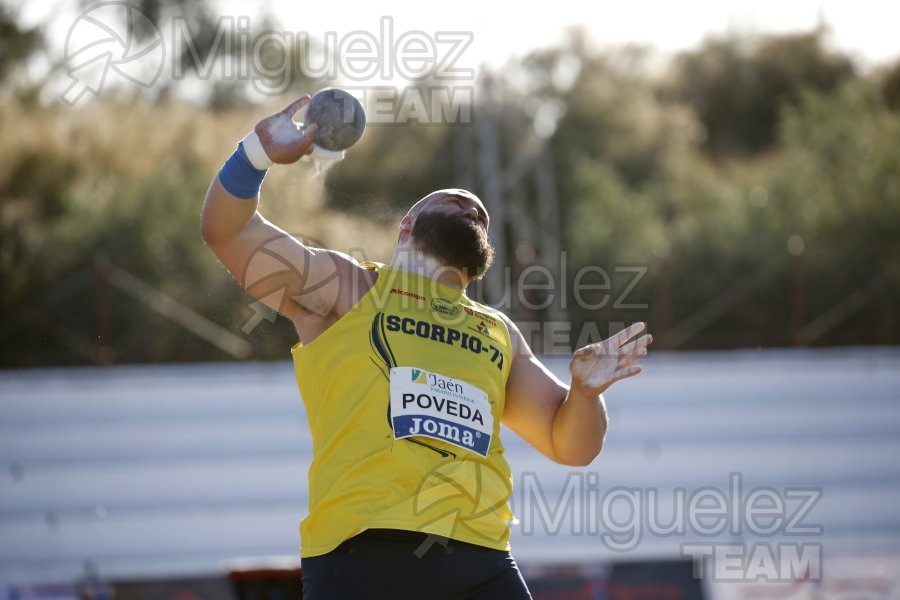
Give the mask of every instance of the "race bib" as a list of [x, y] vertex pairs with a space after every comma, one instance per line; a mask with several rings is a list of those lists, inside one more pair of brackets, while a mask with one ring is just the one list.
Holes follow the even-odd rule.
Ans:
[[410, 367], [395, 367], [390, 370], [390, 395], [392, 424], [395, 440], [415, 436], [422, 436], [442, 441], [482, 456], [487, 456], [493, 432], [493, 416], [486, 392], [462, 380], [444, 376], [438, 373]]

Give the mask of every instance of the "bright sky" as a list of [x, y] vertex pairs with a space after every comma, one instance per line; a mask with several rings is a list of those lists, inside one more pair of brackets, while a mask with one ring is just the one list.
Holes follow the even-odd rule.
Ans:
[[[706, 36], [731, 30], [780, 33], [814, 28], [822, 15], [832, 28], [832, 44], [866, 63], [883, 62], [900, 57], [900, 36], [897, 32], [900, 21], [900, 3], [889, 0], [681, 0], [677, 2], [658, 0], [611, 1], [607, 0], [552, 0], [538, 4], [533, 9], [509, 8], [513, 4], [478, 0], [461, 0], [433, 4], [422, 0], [387, 3], [359, 0], [323, 1], [314, 5], [293, 0], [268, 0], [264, 4], [283, 19], [286, 29], [314, 32], [335, 31], [340, 35], [355, 29], [377, 31], [380, 16], [391, 15], [397, 32], [418, 29], [428, 32], [447, 30], [473, 31], [476, 40], [465, 57], [474, 63], [502, 64], [509, 56], [520, 55], [535, 47], [551, 45], [560, 39], [565, 28], [575, 25], [585, 26], [595, 41], [601, 44], [643, 43], [653, 45], [666, 53], [696, 46]], [[227, 5], [239, 7], [242, 3], [232, 0]]]
[[[383, 17], [390, 17], [395, 37], [417, 30], [433, 39], [436, 32], [471, 32], [473, 40], [455, 66], [474, 70], [483, 64], [499, 67], [512, 57], [523, 56], [531, 49], [558, 44], [566, 28], [581, 25], [598, 46], [634, 43], [653, 46], [666, 54], [698, 46], [706, 36], [735, 31], [755, 33], [780, 33], [812, 30], [823, 18], [830, 28], [829, 44], [851, 55], [860, 66], [868, 67], [900, 59], [900, 35], [896, 34], [900, 17], [900, 2], [889, 0], [681, 0], [677, 2], [658, 0], [594, 0], [549, 0], [532, 9], [510, 8], [511, 3], [470, 0], [436, 3], [421, 0], [385, 3], [368, 0], [320, 0], [312, 3], [295, 0], [264, 0], [255, 4], [242, 0], [214, 0], [221, 6], [220, 15], [248, 15], [254, 20], [264, 9], [281, 21], [275, 25], [280, 32], [306, 33], [313, 39], [322, 39], [329, 31], [339, 40], [357, 30], [370, 32], [381, 41]], [[25, 24], [47, 24], [47, 38], [61, 59], [67, 34], [79, 15], [77, 5], [69, 0], [44, 0], [25, 3], [18, 8]]]

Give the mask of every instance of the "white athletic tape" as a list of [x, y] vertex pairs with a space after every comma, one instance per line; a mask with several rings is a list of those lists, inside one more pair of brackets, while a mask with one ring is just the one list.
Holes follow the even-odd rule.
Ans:
[[254, 129], [242, 141], [243, 147], [248, 159], [255, 168], [259, 170], [265, 170], [272, 166], [274, 163], [267, 155]]
[[314, 144], [313, 146], [313, 150], [310, 156], [314, 158], [326, 160], [338, 160], [343, 159], [345, 155], [344, 151], [338, 150], [329, 150]]

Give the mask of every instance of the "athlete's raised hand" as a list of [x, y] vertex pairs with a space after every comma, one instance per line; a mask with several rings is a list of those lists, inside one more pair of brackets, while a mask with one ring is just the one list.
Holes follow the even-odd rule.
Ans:
[[571, 389], [590, 396], [601, 394], [615, 382], [642, 372], [641, 366], [637, 364], [647, 353], [647, 346], [652, 342], [652, 335], [646, 334], [635, 340], [629, 341], [646, 328], [644, 323], [635, 323], [607, 339], [584, 347], [576, 351], [570, 364], [570, 372], [572, 376]]
[[268, 157], [275, 163], [284, 164], [294, 163], [303, 156], [312, 152], [316, 127], [315, 123], [303, 128], [292, 119], [298, 112], [310, 102], [310, 95], [304, 95], [293, 102], [281, 111], [259, 122], [255, 127], [255, 131]]

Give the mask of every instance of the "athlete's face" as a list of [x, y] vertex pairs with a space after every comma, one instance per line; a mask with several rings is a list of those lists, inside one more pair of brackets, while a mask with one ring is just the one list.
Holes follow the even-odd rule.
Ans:
[[481, 202], [474, 198], [445, 194], [428, 202], [418, 214], [413, 225], [412, 238], [417, 249], [439, 260], [445, 265], [459, 269], [471, 280], [480, 278], [493, 262], [494, 251], [487, 234], [489, 218]]

